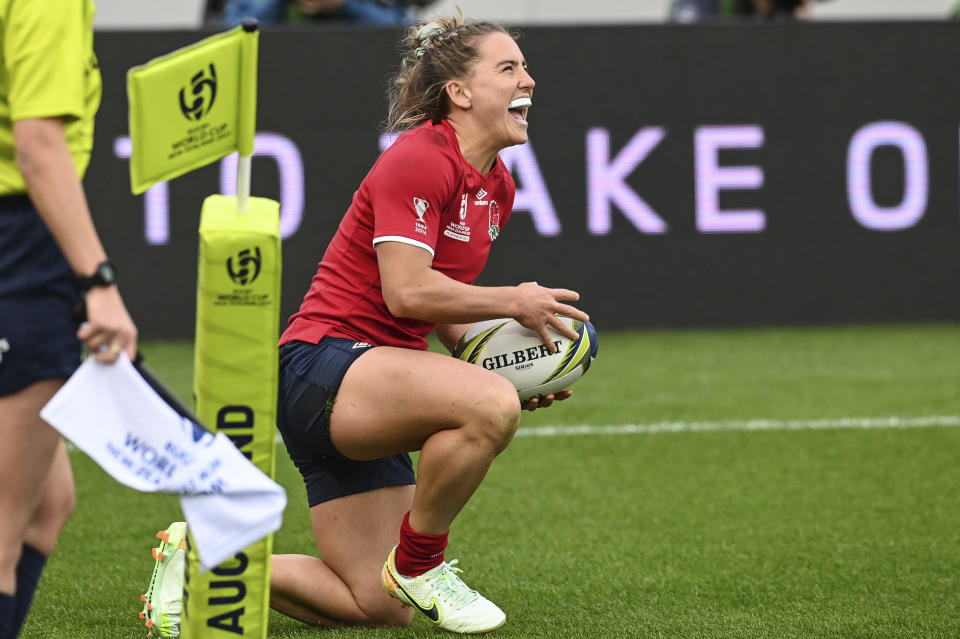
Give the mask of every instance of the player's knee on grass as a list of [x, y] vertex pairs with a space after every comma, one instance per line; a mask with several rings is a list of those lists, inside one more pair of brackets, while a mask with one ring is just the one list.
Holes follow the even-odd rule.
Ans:
[[385, 594], [381, 586], [380, 591], [365, 601], [358, 597], [358, 603], [367, 620], [364, 625], [375, 627], [406, 627], [411, 624], [414, 613], [413, 608], [405, 607], [397, 601], [388, 597], [382, 597], [381, 594]]

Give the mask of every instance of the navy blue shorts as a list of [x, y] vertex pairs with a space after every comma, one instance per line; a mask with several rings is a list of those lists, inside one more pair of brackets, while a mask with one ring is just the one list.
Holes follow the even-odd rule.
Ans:
[[290, 456], [305, 481], [309, 507], [337, 498], [389, 486], [415, 484], [415, 477], [409, 455], [405, 453], [370, 461], [349, 460], [336, 450], [330, 438], [329, 419], [337, 392], [349, 366], [372, 346], [349, 339], [325, 337], [317, 345], [296, 340], [280, 347], [277, 425]]
[[72, 317], [72, 311], [81, 298], [73, 272], [42, 220], [26, 196], [0, 197], [0, 396], [12, 394], [38, 381], [69, 377], [81, 363], [82, 345], [76, 336], [77, 326]]

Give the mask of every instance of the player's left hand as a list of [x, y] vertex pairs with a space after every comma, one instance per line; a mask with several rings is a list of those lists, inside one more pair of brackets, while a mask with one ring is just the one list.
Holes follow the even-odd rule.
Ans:
[[522, 404], [522, 409], [532, 411], [536, 410], [538, 408], [545, 408], [550, 406], [555, 401], [564, 401], [572, 395], [572, 390], [565, 390], [557, 393], [532, 397]]

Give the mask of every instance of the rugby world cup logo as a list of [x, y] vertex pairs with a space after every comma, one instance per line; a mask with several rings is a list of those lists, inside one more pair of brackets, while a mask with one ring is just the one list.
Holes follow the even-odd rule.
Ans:
[[210, 112], [216, 98], [217, 86], [217, 80], [215, 66], [211, 63], [206, 70], [202, 69], [191, 78], [190, 87], [181, 88], [179, 95], [180, 108], [184, 116], [190, 121], [198, 121]]
[[244, 285], [251, 284], [257, 277], [261, 269], [261, 253], [259, 247], [255, 247], [252, 249], [244, 249], [240, 251], [234, 256], [228, 258], [226, 264], [228, 273], [232, 281], [240, 285]]

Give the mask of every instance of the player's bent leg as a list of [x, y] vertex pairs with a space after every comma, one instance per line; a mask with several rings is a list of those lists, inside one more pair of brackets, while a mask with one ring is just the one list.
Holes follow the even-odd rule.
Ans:
[[507, 380], [487, 370], [438, 353], [379, 346], [367, 352], [353, 363], [347, 371], [337, 393], [330, 424], [330, 435], [339, 452], [350, 459], [365, 460], [385, 457], [396, 453], [420, 450], [428, 438], [438, 431], [467, 427], [479, 439], [501, 450], [510, 442], [518, 423], [520, 406], [516, 391]]
[[14, 593], [16, 568], [20, 557], [25, 532], [44, 493], [44, 489], [58, 446], [62, 446], [60, 434], [39, 418], [39, 411], [62, 385], [62, 380], [45, 380], [31, 385], [13, 394], [0, 397], [0, 439], [4, 444], [0, 448], [0, 511], [3, 515], [0, 519], [0, 592]]
[[442, 629], [463, 633], [484, 633], [503, 625], [506, 615], [494, 604], [467, 586], [457, 575], [456, 562], [443, 563], [443, 550], [451, 523], [478, 487], [495, 457], [509, 444], [519, 423], [520, 405], [515, 388], [507, 380], [486, 370], [439, 354], [380, 347], [361, 356], [348, 370], [336, 398], [330, 418], [330, 438], [339, 452], [349, 458], [368, 459], [420, 448], [418, 483], [408, 521], [403, 524], [399, 549], [390, 552], [381, 572], [381, 582], [391, 597], [416, 608]]
[[516, 391], [507, 380], [485, 369], [436, 353], [385, 347], [378, 347], [358, 358], [349, 369], [337, 394], [330, 420], [330, 435], [336, 449], [347, 458], [362, 460], [379, 458], [401, 452], [420, 450], [417, 491], [410, 517], [410, 526], [422, 533], [442, 535], [481, 482], [494, 458], [509, 444], [519, 423], [520, 405]]
[[383, 559], [397, 543], [399, 524], [411, 504], [414, 485], [380, 488], [323, 502], [311, 507], [311, 518], [318, 551], [324, 559], [295, 555], [276, 555], [273, 560], [271, 584], [271, 605], [279, 611], [313, 625], [407, 626], [412, 618], [413, 610], [390, 598], [381, 586], [380, 573]]
[[365, 618], [345, 583], [319, 558], [305, 555], [284, 554], [272, 556], [271, 575], [270, 606], [275, 610], [312, 626], [324, 626], [363, 625]]

